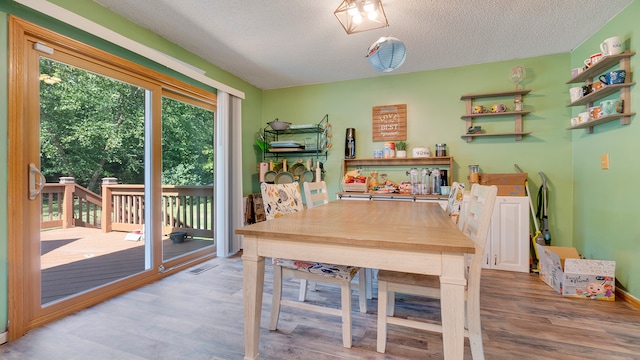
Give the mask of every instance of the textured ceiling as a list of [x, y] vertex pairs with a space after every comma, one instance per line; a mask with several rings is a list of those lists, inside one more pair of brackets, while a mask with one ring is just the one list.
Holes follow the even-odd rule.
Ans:
[[387, 75], [374, 70], [364, 57], [370, 44], [382, 36], [393, 36], [403, 41], [407, 48], [407, 59], [400, 68], [388, 74], [405, 73], [559, 53], [571, 51], [627, 6], [632, 0], [460, 0], [382, 0], [390, 27], [347, 35], [333, 13], [342, 0], [127, 0], [93, 0], [98, 3], [192, 52], [261, 89], [269, 89]]

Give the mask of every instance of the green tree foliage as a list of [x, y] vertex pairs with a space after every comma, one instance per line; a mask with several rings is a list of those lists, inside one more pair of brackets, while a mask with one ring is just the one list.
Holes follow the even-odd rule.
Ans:
[[213, 128], [214, 124], [212, 112], [195, 106], [165, 97], [162, 106], [162, 113], [163, 184], [180, 185], [205, 185], [213, 183]]
[[[100, 192], [101, 178], [106, 177], [116, 177], [121, 184], [144, 184], [144, 141], [145, 119], [144, 115], [145, 89], [81, 69], [47, 59], [40, 58], [41, 73], [61, 80], [57, 82], [46, 79], [40, 82], [40, 119], [41, 169], [48, 182], [57, 182], [60, 176], [74, 176], [77, 183], [95, 192]], [[213, 178], [213, 112], [177, 101], [165, 98], [163, 102], [163, 177], [173, 185], [201, 185], [211, 183]]]

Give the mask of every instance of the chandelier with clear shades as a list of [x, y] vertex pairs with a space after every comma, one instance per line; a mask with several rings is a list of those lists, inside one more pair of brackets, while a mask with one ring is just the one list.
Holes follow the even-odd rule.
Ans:
[[389, 25], [382, 5], [381, 0], [344, 0], [334, 12], [335, 15], [347, 33], [351, 34], [390, 26]]

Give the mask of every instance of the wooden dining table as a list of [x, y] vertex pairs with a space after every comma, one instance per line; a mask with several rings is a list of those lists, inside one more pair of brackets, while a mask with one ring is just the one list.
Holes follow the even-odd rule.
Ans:
[[473, 242], [462, 233], [436, 202], [353, 201], [347, 200], [337, 200], [311, 209], [239, 228], [234, 231], [243, 236], [244, 325], [245, 359], [258, 359], [260, 325], [265, 269], [265, 257], [276, 257], [399, 271], [440, 276], [443, 341], [445, 359], [463, 359], [464, 347], [464, 329], [465, 254], [473, 254], [475, 250]]

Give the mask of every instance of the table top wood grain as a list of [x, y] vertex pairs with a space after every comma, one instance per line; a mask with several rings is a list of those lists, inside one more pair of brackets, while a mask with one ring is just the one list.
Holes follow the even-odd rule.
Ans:
[[462, 233], [436, 202], [357, 201], [336, 200], [324, 205], [271, 220], [246, 226], [235, 230], [237, 234], [286, 240], [295, 240], [301, 242], [368, 247], [383, 249], [407, 250], [431, 252], [464, 253], [475, 253], [474, 243]]

